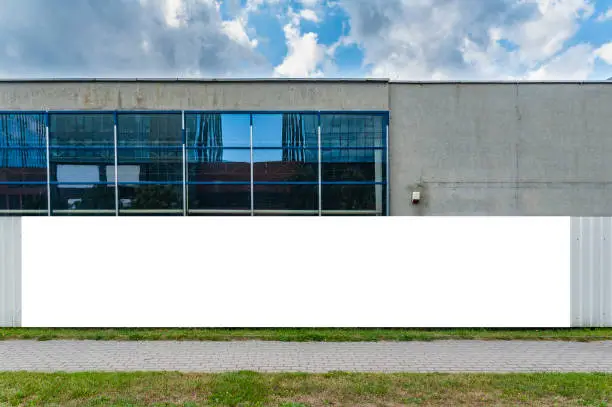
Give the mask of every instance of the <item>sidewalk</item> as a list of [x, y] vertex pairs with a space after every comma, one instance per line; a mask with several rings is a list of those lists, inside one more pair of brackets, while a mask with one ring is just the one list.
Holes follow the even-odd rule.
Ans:
[[460, 341], [404, 342], [302, 343], [255, 341], [229, 342], [170, 342], [162, 341], [138, 342], [89, 341], [0, 341], [0, 371], [124, 371], [159, 371], [214, 372], [249, 370], [264, 372], [325, 372], [338, 370], [356, 372], [532, 372], [545, 371], [568, 372], [612, 372], [612, 341], [587, 343], [538, 341]]

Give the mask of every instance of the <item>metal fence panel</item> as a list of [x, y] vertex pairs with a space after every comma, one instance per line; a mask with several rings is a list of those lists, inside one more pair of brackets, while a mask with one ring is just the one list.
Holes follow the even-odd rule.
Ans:
[[0, 326], [21, 326], [21, 217], [0, 217]]
[[577, 217], [571, 219], [571, 314], [572, 326], [599, 327], [612, 325], [612, 217]]

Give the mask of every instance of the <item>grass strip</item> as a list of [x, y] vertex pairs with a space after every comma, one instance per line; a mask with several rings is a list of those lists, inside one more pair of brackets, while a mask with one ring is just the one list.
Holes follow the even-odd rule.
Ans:
[[330, 342], [385, 341], [424, 341], [462, 339], [483, 340], [547, 340], [570, 341], [589, 341], [612, 340], [612, 328], [572, 329], [378, 329], [356, 328], [269, 328], [253, 329], [179, 328], [74, 328], [0, 328], [0, 340], [24, 339], [41, 340], [63, 339], [80, 340], [180, 340], [211, 341], [260, 340], [303, 342], [312, 341]]
[[68, 406], [270, 406], [289, 407], [322, 406], [397, 406], [404, 405], [487, 406], [491, 405], [568, 406], [606, 406], [612, 398], [612, 375], [575, 373], [567, 374], [382, 374], [348, 373], [339, 372], [326, 374], [262, 374], [251, 372], [240, 372], [220, 374], [140, 373], [56, 373], [50, 374], [17, 372], [13, 373], [0, 373], [0, 405], [23, 406], [55, 405]]

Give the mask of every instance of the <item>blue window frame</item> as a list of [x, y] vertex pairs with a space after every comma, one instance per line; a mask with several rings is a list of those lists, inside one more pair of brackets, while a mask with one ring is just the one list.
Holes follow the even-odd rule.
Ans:
[[112, 111], [98, 112], [0, 112], [0, 214], [19, 212], [23, 214], [72, 214], [115, 215], [118, 208], [120, 214], [162, 214], [315, 215], [386, 214], [388, 192], [387, 133], [388, 116], [387, 112], [151, 112]]
[[243, 113], [223, 113], [193, 112], [185, 114], [185, 132], [187, 163], [187, 192], [188, 213], [193, 214], [226, 213], [242, 215], [250, 215], [251, 199], [250, 181], [251, 177], [251, 115]]
[[46, 116], [41, 113], [28, 113], [17, 112], [0, 114], [0, 213], [4, 214], [14, 212], [21, 214], [47, 214], [47, 165], [46, 142]]
[[137, 113], [121, 112], [117, 114], [117, 175], [119, 190], [119, 208], [121, 214], [182, 214], [183, 151], [182, 113], [170, 112], [166, 113], [152, 112]]
[[114, 152], [114, 130], [115, 120], [113, 112], [101, 113], [59, 113], [49, 114], [50, 196], [52, 213], [58, 215], [81, 214], [115, 215]]
[[375, 214], [383, 214], [386, 202], [386, 128], [387, 117], [383, 115], [362, 115], [347, 113], [339, 114], [321, 114], [321, 151], [322, 211], [367, 211]]

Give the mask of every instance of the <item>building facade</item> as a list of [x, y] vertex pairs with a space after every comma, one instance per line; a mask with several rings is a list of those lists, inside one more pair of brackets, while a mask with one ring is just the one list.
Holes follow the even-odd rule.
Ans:
[[[384, 80], [199, 80], [50, 80], [46, 81], [0, 81], [0, 209], [4, 215], [117, 214], [179, 214], [426, 215], [540, 215], [609, 216], [612, 185], [609, 181], [612, 119], [607, 108], [612, 102], [612, 82], [489, 83], [391, 82]], [[420, 192], [420, 202], [412, 203], [413, 192]]]
[[[208, 215], [395, 216], [525, 216], [612, 217], [612, 114], [612, 82], [394, 82], [386, 80], [109, 80], [74, 80], [0, 81], [0, 213], [6, 221], [23, 216], [115, 216], [138, 215], [186, 216]], [[612, 272], [607, 261], [584, 262], [591, 248], [580, 246], [572, 251], [572, 268], [572, 324], [581, 325], [610, 324], [612, 292], [600, 285]], [[598, 220], [574, 228], [573, 245], [590, 232], [603, 248], [608, 237]], [[6, 304], [3, 323], [15, 324], [19, 306]], [[2, 268], [19, 275], [17, 259]], [[20, 228], [12, 224], [3, 233], [20, 234]], [[11, 277], [15, 287], [19, 287], [19, 277]], [[598, 292], [597, 307], [590, 292]]]

